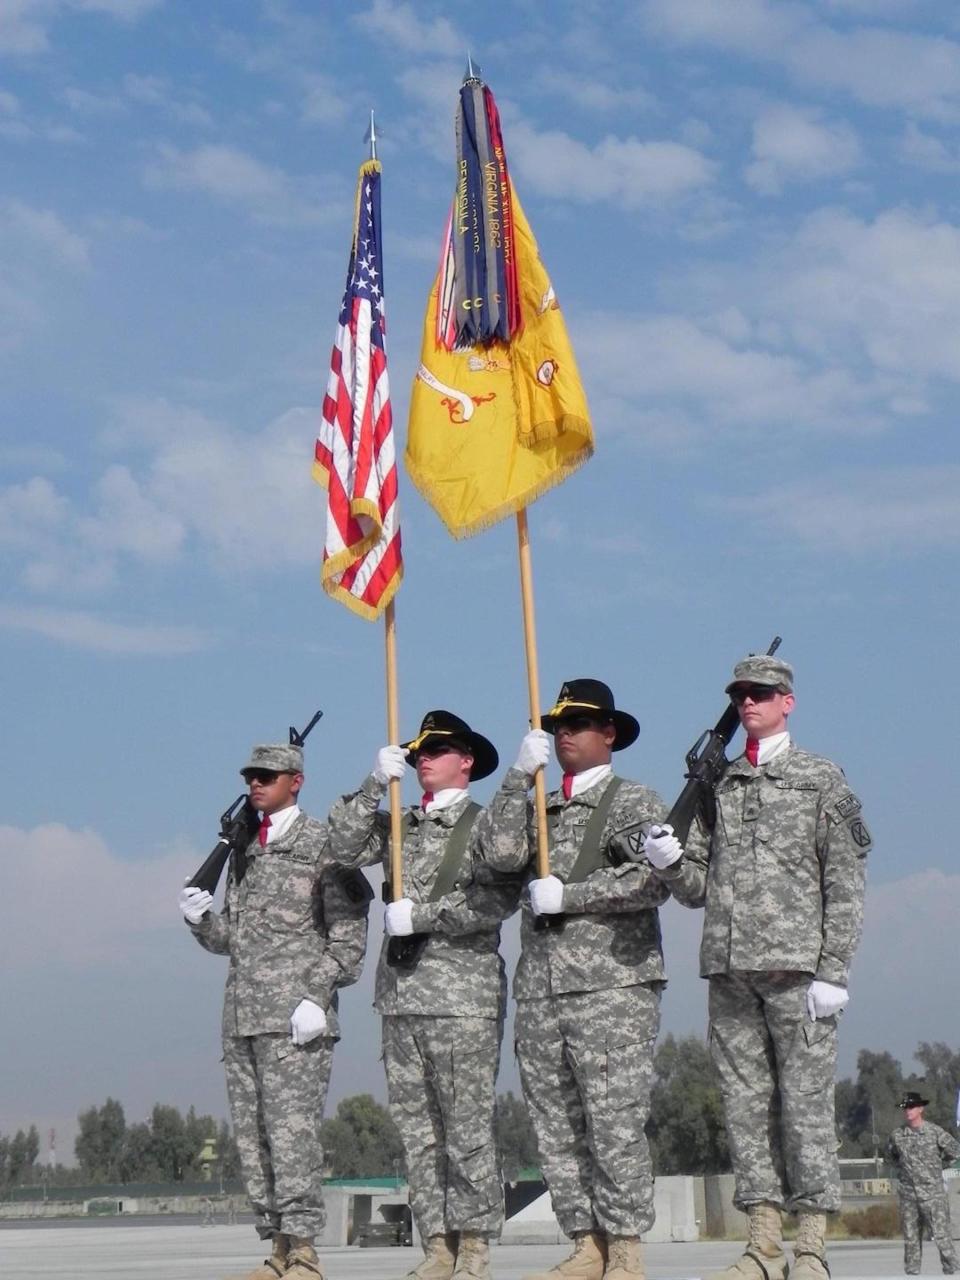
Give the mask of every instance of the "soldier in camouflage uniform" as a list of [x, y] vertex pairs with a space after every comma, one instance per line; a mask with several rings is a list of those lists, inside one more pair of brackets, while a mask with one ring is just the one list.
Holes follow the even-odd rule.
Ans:
[[211, 894], [188, 885], [180, 894], [180, 908], [195, 938], [207, 951], [230, 956], [223, 1011], [223, 1045], [230, 1109], [245, 1182], [261, 1239], [272, 1240], [272, 1255], [246, 1280], [316, 1280], [322, 1273], [313, 1242], [326, 1225], [322, 1191], [323, 1163], [320, 1130], [337, 1029], [337, 990], [358, 980], [364, 959], [370, 890], [361, 872], [347, 873], [330, 858], [326, 825], [302, 813], [297, 802], [303, 779], [302, 748], [283, 744], [256, 746], [242, 772], [250, 790], [250, 800], [262, 816], [259, 834], [249, 845], [241, 879], [231, 866], [222, 913], [213, 915]]
[[554, 706], [524, 739], [517, 768], [507, 773], [502, 792], [525, 794], [546, 762], [553, 733], [564, 786], [547, 797], [551, 874], [540, 879], [536, 872], [536, 814], [529, 805], [525, 841], [495, 840], [485, 858], [503, 872], [523, 871], [529, 884], [523, 903], [521, 955], [515, 977], [516, 1047], [524, 1094], [535, 1127], [543, 1170], [560, 1226], [574, 1241], [574, 1253], [555, 1267], [526, 1280], [633, 1280], [644, 1275], [640, 1237], [654, 1222], [652, 1168], [645, 1134], [661, 993], [665, 981], [657, 907], [669, 894], [650, 867], [635, 860], [649, 826], [662, 820], [666, 808], [654, 790], [613, 775], [611, 756], [636, 740], [640, 728], [634, 716], [616, 708], [609, 686], [591, 678], [566, 681]]
[[952, 1237], [948, 1199], [943, 1178], [943, 1168], [960, 1158], [960, 1144], [944, 1129], [924, 1119], [924, 1110], [929, 1101], [912, 1091], [905, 1094], [900, 1104], [905, 1114], [905, 1124], [892, 1133], [886, 1146], [886, 1160], [898, 1168], [900, 1213], [904, 1242], [904, 1268], [907, 1275], [920, 1273], [923, 1227], [927, 1226], [939, 1252], [943, 1274], [958, 1273], [958, 1260]]
[[[495, 1128], [495, 1090], [505, 1007], [505, 975], [499, 947], [501, 921], [517, 908], [519, 880], [483, 868], [475, 877], [470, 868], [491, 843], [491, 815], [470, 800], [468, 784], [491, 774], [499, 763], [494, 745], [449, 711], [428, 712], [415, 740], [382, 748], [360, 790], [337, 802], [329, 815], [333, 855], [352, 868], [382, 861], [388, 879], [390, 866], [390, 816], [379, 809], [391, 779], [400, 779], [410, 758], [424, 792], [423, 803], [406, 811], [402, 824], [402, 898], [387, 905], [384, 943], [377, 971], [375, 1005], [382, 1017], [382, 1042], [390, 1105], [404, 1145], [412, 1209], [426, 1254], [411, 1275], [418, 1280], [471, 1280], [489, 1277], [489, 1240], [499, 1236], [503, 1219], [503, 1190]], [[502, 820], [502, 828], [518, 840], [525, 816], [525, 798], [511, 798], [515, 818]]]
[[834, 1114], [834, 1084], [838, 1015], [848, 1000], [847, 973], [861, 935], [866, 855], [872, 843], [856, 799], [838, 766], [791, 744], [786, 720], [794, 704], [792, 668], [765, 654], [738, 662], [728, 689], [748, 737], [746, 754], [731, 763], [716, 788], [716, 819], [711, 836], [692, 830], [686, 854], [669, 827], [650, 833], [643, 848], [647, 858], [680, 902], [705, 909], [700, 959], [702, 975], [709, 980], [710, 1044], [721, 1087], [736, 1181], [735, 1203], [750, 1216], [750, 1239], [744, 1256], [720, 1274], [723, 1280], [782, 1280], [788, 1268], [782, 1245], [782, 1209], [799, 1214], [793, 1280], [826, 1280], [825, 1215], [840, 1209], [840, 1184]]

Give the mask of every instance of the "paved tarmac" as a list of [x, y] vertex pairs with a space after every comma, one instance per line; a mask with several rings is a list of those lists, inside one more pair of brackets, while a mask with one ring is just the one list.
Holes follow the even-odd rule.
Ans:
[[[91, 1226], [0, 1227], [0, 1276], [7, 1280], [105, 1280], [122, 1277], [126, 1280], [225, 1280], [240, 1277], [264, 1257], [251, 1226], [144, 1225], [139, 1230], [120, 1230], [106, 1224]], [[736, 1241], [647, 1245], [646, 1254], [649, 1280], [687, 1280], [728, 1264], [741, 1252]], [[399, 1280], [419, 1261], [420, 1250], [339, 1248], [324, 1251], [322, 1257], [328, 1280]], [[902, 1241], [830, 1242], [830, 1262], [834, 1280], [863, 1280], [902, 1275]], [[534, 1269], [552, 1265], [568, 1252], [562, 1246], [497, 1246], [492, 1254], [494, 1280], [517, 1280]], [[924, 1274], [939, 1274], [937, 1251], [928, 1245], [924, 1251]]]

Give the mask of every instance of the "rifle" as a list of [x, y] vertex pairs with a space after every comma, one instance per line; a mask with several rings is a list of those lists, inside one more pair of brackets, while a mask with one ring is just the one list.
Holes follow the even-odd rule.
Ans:
[[[242, 880], [246, 869], [246, 849], [258, 831], [260, 822], [257, 810], [252, 805], [248, 795], [242, 793], [220, 817], [220, 835], [216, 845], [195, 874], [189, 881], [188, 885], [214, 893], [228, 858], [233, 855], [234, 876], [238, 883]], [[306, 738], [322, 716], [322, 711], [318, 710], [304, 729], [300, 732], [293, 726], [289, 727], [289, 745], [302, 747]]]
[[[728, 764], [725, 753], [740, 724], [738, 709], [731, 701], [712, 730], [705, 730], [685, 756], [687, 781], [664, 823], [671, 826], [681, 844], [685, 844], [692, 824], [698, 812], [702, 814], [708, 828], [712, 829], [716, 820], [716, 803], [713, 788], [723, 775]], [[772, 657], [781, 643], [781, 636], [774, 636], [766, 655]]]

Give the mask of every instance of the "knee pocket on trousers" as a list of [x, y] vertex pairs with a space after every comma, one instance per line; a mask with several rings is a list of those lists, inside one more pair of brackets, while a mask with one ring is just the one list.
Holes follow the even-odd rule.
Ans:
[[649, 1097], [652, 1080], [652, 1057], [653, 1041], [649, 1039], [623, 1041], [622, 1036], [607, 1038], [603, 1087], [603, 1101], [607, 1109], [616, 1111], [632, 1106], [645, 1106]]
[[794, 1079], [796, 1092], [800, 1094], [815, 1094], [832, 1087], [835, 1073], [836, 1033], [836, 1018], [830, 1018], [816, 1021], [804, 1020], [795, 1039], [793, 1053], [802, 1055], [802, 1060], [796, 1064]]

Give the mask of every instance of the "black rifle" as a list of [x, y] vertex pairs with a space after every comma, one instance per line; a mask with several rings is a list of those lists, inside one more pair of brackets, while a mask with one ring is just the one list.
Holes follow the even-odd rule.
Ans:
[[[234, 878], [238, 883], [242, 880], [246, 869], [246, 849], [258, 832], [260, 819], [247, 794], [241, 794], [220, 817], [220, 836], [217, 843], [200, 868], [189, 881], [188, 885], [214, 893], [228, 859], [233, 855]], [[292, 725], [289, 729], [289, 745], [302, 747], [306, 738], [322, 716], [322, 711], [318, 710], [304, 730], [299, 731]]]
[[[685, 757], [687, 768], [685, 785], [665, 821], [671, 827], [681, 844], [685, 844], [695, 817], [701, 814], [707, 827], [712, 830], [716, 820], [716, 805], [714, 788], [729, 765], [724, 752], [740, 726], [739, 713], [732, 701], [712, 730], [706, 730], [694, 744]], [[774, 636], [766, 656], [773, 656], [781, 642], [781, 637]]]

